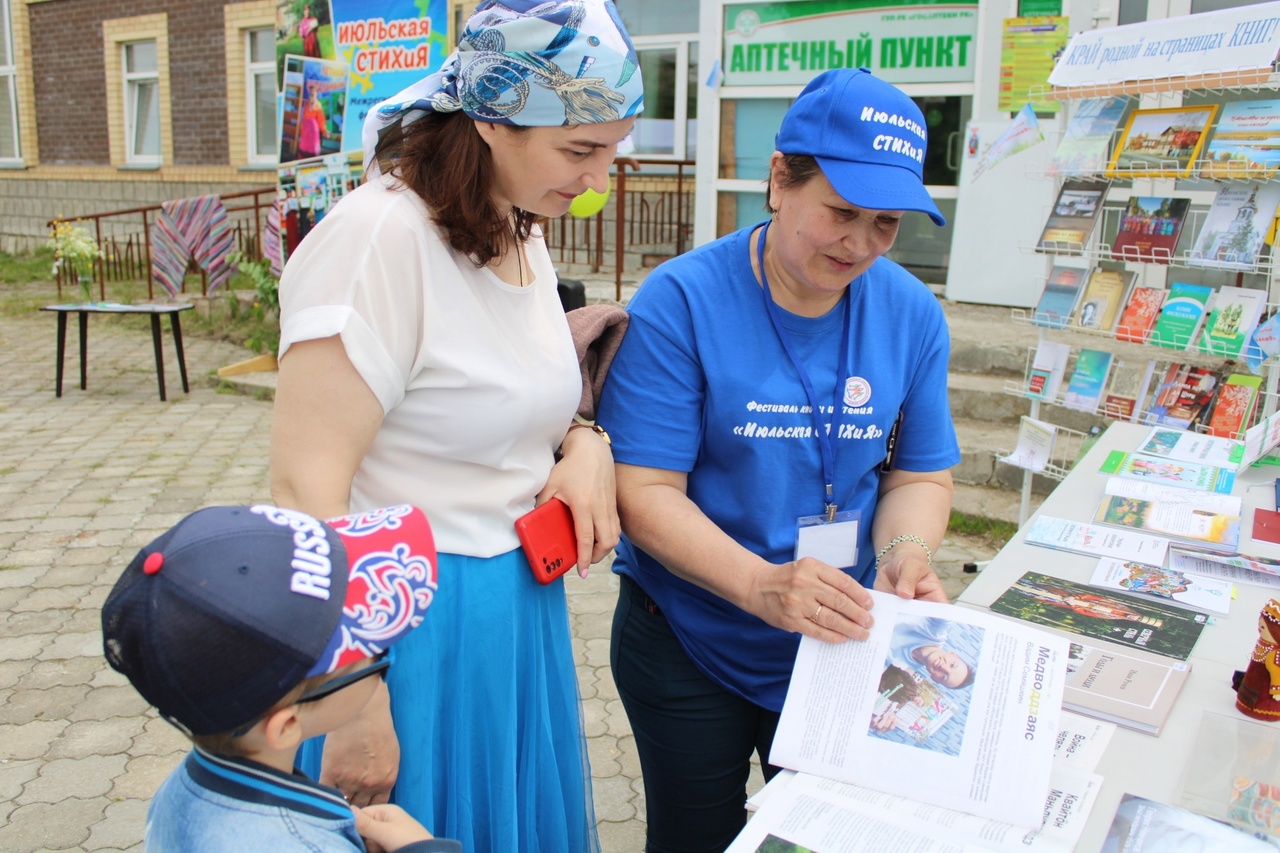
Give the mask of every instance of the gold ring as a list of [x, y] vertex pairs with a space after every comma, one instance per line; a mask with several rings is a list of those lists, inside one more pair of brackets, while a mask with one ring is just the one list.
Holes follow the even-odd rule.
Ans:
[[809, 617], [810, 621], [816, 622], [818, 617], [823, 609], [823, 605], [819, 604], [813, 615]]

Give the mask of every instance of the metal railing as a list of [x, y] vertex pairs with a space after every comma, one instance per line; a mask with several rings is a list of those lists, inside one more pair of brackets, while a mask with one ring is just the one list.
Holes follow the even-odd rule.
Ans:
[[[546, 238], [552, 257], [562, 263], [587, 264], [597, 273], [605, 268], [606, 245], [605, 230], [606, 213], [613, 216], [614, 235], [613, 246], [615, 285], [615, 299], [620, 301], [626, 253], [640, 247], [651, 248], [654, 254], [681, 254], [691, 247], [694, 194], [692, 176], [685, 173], [695, 165], [693, 160], [672, 160], [620, 158], [615, 160], [614, 197], [606, 208], [586, 220], [568, 214], [548, 224]], [[674, 189], [629, 191], [627, 184], [628, 169], [638, 174], [645, 165], [659, 165], [675, 168], [674, 181]]]
[[[547, 224], [545, 237], [554, 259], [562, 263], [588, 265], [596, 274], [607, 268], [607, 249], [612, 249], [616, 299], [620, 300], [626, 253], [644, 248], [657, 255], [679, 255], [691, 247], [694, 196], [692, 176], [686, 173], [695, 161], [621, 158], [615, 161], [614, 194], [606, 208], [591, 218], [579, 218], [567, 214]], [[101, 299], [105, 299], [106, 282], [146, 279], [148, 299], [154, 299], [154, 282], [151, 272], [150, 227], [162, 205], [154, 205], [51, 220], [47, 227], [64, 222], [92, 222], [93, 235], [102, 253], [92, 269]], [[249, 257], [258, 257], [267, 212], [277, 195], [275, 186], [221, 195], [230, 219], [237, 249]], [[671, 182], [673, 188], [660, 190], [630, 190], [627, 185], [628, 171], [640, 173], [645, 165], [671, 167], [675, 174], [661, 176]], [[66, 264], [58, 269], [57, 280], [59, 299], [63, 286], [75, 287], [79, 272]], [[207, 295], [208, 275], [192, 263], [190, 267], [201, 274], [201, 295]], [[606, 237], [606, 216], [613, 216], [612, 247]]]
[[[154, 300], [154, 281], [151, 270], [151, 225], [162, 204], [51, 220], [47, 225], [51, 230], [58, 223], [92, 223], [93, 236], [102, 254], [94, 264], [92, 275], [98, 285], [99, 299], [106, 300], [106, 283], [146, 279], [148, 300]], [[237, 250], [249, 257], [258, 257], [267, 214], [276, 196], [276, 186], [267, 186], [255, 189], [220, 195], [228, 215]], [[59, 266], [56, 279], [60, 299], [63, 286], [75, 287], [80, 273], [69, 265]], [[208, 277], [204, 270], [196, 267], [201, 277], [201, 295], [207, 295]]]

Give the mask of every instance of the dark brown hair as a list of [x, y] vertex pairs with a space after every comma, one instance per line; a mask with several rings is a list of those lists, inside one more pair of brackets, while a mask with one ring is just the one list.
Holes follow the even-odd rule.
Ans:
[[[395, 176], [406, 188], [422, 198], [452, 248], [470, 257], [479, 268], [502, 255], [513, 235], [519, 242], [528, 239], [538, 216], [516, 208], [511, 219], [496, 207], [491, 197], [494, 167], [489, 148], [481, 138], [471, 118], [461, 111], [446, 113], [431, 112], [404, 128], [394, 125], [380, 137], [375, 153], [382, 172]], [[510, 126], [513, 131], [521, 132], [526, 128]]]
[[[776, 172], [776, 176], [780, 187], [784, 189], [801, 186], [809, 182], [812, 178], [821, 173], [821, 169], [815, 157], [802, 154], [784, 154], [782, 160], [782, 169]], [[772, 213], [773, 209], [771, 205], [770, 194], [772, 179], [766, 182], [766, 192], [765, 207], [766, 211]], [[775, 173], [771, 173], [771, 179]]]

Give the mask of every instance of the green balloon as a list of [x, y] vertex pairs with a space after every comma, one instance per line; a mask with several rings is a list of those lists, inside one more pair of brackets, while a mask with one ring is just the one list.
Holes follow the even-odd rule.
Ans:
[[590, 189], [586, 189], [583, 193], [574, 198], [568, 211], [574, 216], [584, 218], [594, 216], [604, 208], [610, 196], [610, 190], [606, 189], [603, 194]]

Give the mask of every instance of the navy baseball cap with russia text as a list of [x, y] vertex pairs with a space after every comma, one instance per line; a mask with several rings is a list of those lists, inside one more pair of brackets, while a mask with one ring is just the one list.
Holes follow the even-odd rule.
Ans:
[[108, 596], [101, 612], [105, 658], [170, 722], [191, 735], [209, 735], [232, 731], [263, 714], [304, 680], [380, 654], [420, 623], [438, 588], [437, 556], [429, 524], [420, 509], [399, 505], [322, 522], [302, 512], [265, 506], [207, 507], [188, 516], [137, 553]]
[[918, 106], [901, 90], [862, 69], [832, 69], [818, 75], [807, 85], [785, 115], [774, 143], [780, 153], [813, 156], [837, 193], [849, 203], [869, 210], [897, 210], [925, 212], [939, 227], [946, 224], [923, 182], [923, 165], [927, 144], [926, 122]]

